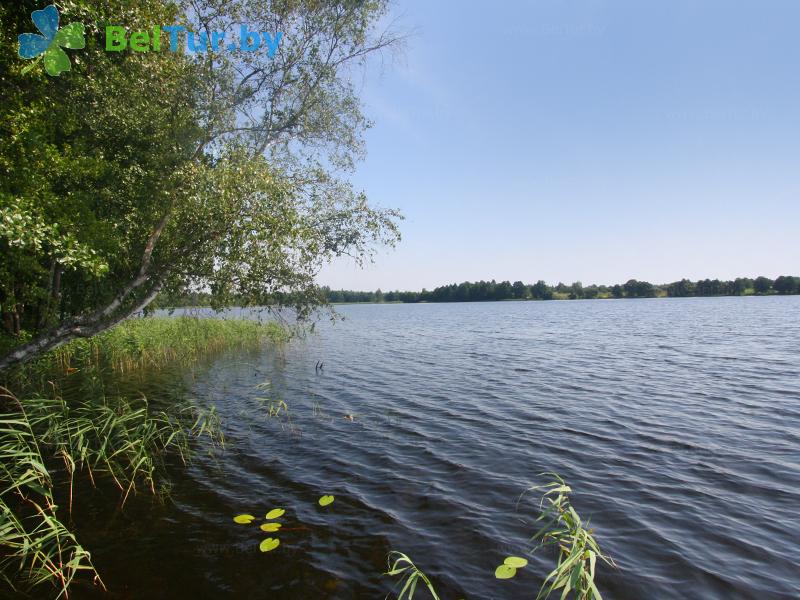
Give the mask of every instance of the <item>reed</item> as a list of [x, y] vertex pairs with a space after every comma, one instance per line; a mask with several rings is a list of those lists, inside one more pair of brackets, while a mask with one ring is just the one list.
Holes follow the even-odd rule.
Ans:
[[391, 551], [388, 557], [388, 570], [385, 575], [401, 577], [394, 588], [401, 588], [397, 596], [397, 600], [413, 600], [414, 595], [418, 584], [421, 580], [427, 588], [434, 600], [441, 600], [430, 580], [413, 562], [407, 555], [397, 551]]
[[[58, 517], [53, 495], [53, 478], [45, 465], [46, 461], [23, 405], [5, 389], [0, 388], [0, 399], [3, 409], [0, 419], [0, 547], [4, 550], [0, 562], [0, 575], [10, 589], [17, 590], [21, 583], [30, 588], [48, 582], [55, 585], [57, 597], [66, 596], [71, 582], [79, 572], [90, 572], [102, 586], [89, 554], [77, 541], [75, 537]], [[9, 410], [11, 404], [15, 405], [17, 410]]]
[[[0, 388], [0, 578], [13, 589], [37, 589], [37, 595], [43, 593], [42, 584], [52, 584], [56, 597], [66, 596], [71, 582], [80, 572], [88, 572], [102, 585], [88, 553], [63, 521], [72, 511], [75, 487], [81, 483], [95, 486], [101, 478], [113, 482], [120, 490], [122, 504], [141, 489], [157, 495], [165, 482], [165, 457], [174, 455], [186, 463], [194, 440], [202, 437], [213, 446], [224, 444], [219, 419], [213, 407], [208, 409], [185, 403], [169, 406], [169, 412], [153, 410], [145, 398], [132, 399], [106, 395], [98, 374], [108, 371], [121, 372], [179, 362], [193, 362], [204, 354], [235, 347], [259, 344], [265, 340], [282, 341], [289, 335], [279, 324], [239, 320], [180, 318], [135, 318], [94, 338], [72, 342], [8, 377], [26, 392], [19, 399], [8, 389]], [[54, 370], [69, 374], [79, 369], [89, 375], [82, 397], [65, 401], [48, 374]], [[68, 500], [59, 508], [54, 501], [55, 489]]]
[[158, 367], [177, 362], [191, 363], [204, 355], [232, 348], [255, 346], [264, 341], [280, 342], [288, 340], [290, 332], [284, 325], [271, 321], [263, 322], [241, 319], [202, 318], [184, 316], [180, 317], [146, 317], [131, 319], [92, 338], [75, 340], [44, 356], [38, 363], [45, 366], [53, 364], [65, 370], [82, 369], [92, 366], [108, 366], [119, 373], [145, 367]]
[[[0, 416], [0, 508], [2, 515], [0, 526], [0, 546], [4, 553], [0, 568], [7, 585], [33, 587], [46, 582], [56, 585], [58, 596], [67, 594], [70, 583], [79, 571], [89, 571], [97, 578], [90, 556], [64, 524], [60, 515], [71, 514], [77, 475], [84, 474], [83, 480], [94, 486], [100, 478], [108, 478], [119, 487], [123, 503], [141, 487], [156, 495], [157, 480], [165, 473], [165, 457], [169, 454], [177, 455], [185, 462], [189, 459], [191, 439], [201, 437], [208, 438], [214, 445], [223, 443], [218, 418], [213, 409], [201, 409], [191, 405], [177, 406], [172, 414], [151, 411], [145, 398], [133, 402], [124, 398], [98, 397], [67, 402], [59, 396], [18, 399], [6, 389], [0, 388], [3, 410]], [[54, 491], [53, 468], [67, 474], [67, 510], [59, 510], [53, 499]]]
[[[595, 583], [597, 559], [615, 567], [613, 560], [601, 552], [593, 531], [571, 506], [569, 495], [573, 490], [556, 473], [548, 473], [552, 480], [543, 485], [530, 487], [520, 497], [516, 507], [528, 492], [541, 492], [540, 513], [535, 522], [542, 526], [530, 540], [539, 542], [528, 554], [533, 554], [542, 548], [553, 547], [557, 548], [557, 565], [546, 577], [537, 594], [536, 600], [548, 598], [552, 593], [560, 591], [560, 600], [603, 600]], [[408, 556], [393, 550], [389, 555], [389, 570], [384, 574], [401, 577], [394, 589], [401, 588], [396, 600], [412, 600], [419, 581], [423, 581], [434, 600], [440, 600], [432, 582], [412, 561]], [[505, 563], [522, 568], [528, 560], [512, 557]], [[512, 578], [517, 569], [510, 569], [511, 572], [497, 579]]]
[[532, 539], [540, 541], [537, 548], [554, 547], [557, 553], [557, 565], [547, 576], [537, 596], [537, 600], [548, 598], [552, 592], [560, 590], [562, 600], [571, 596], [576, 600], [603, 600], [595, 583], [596, 565], [598, 559], [614, 567], [614, 561], [602, 553], [588, 522], [583, 520], [571, 505], [569, 494], [573, 491], [562, 478], [555, 473], [551, 473], [552, 481], [541, 486], [533, 486], [528, 491], [541, 493], [540, 509], [541, 513], [536, 521], [542, 526]]

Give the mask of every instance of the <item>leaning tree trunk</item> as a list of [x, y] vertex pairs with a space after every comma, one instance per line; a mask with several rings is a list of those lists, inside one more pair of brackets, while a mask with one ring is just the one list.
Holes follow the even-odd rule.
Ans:
[[124, 294], [129, 295], [134, 288], [130, 285], [108, 305], [89, 316], [72, 318], [64, 324], [42, 333], [31, 341], [14, 349], [0, 360], [0, 372], [14, 365], [24, 363], [43, 353], [56, 348], [72, 340], [79, 338], [87, 338], [109, 329], [143, 310], [155, 299], [162, 287], [162, 283], [157, 280], [145, 296], [128, 306], [120, 308], [124, 301], [120, 298]]
[[[151, 233], [144, 247], [141, 263], [137, 276], [131, 281], [105, 306], [88, 315], [71, 318], [66, 322], [37, 336], [32, 341], [15, 348], [7, 355], [0, 359], [0, 372], [13, 365], [29, 361], [41, 353], [54, 349], [74, 339], [90, 337], [105, 330], [109, 329], [146, 308], [155, 298], [161, 290], [168, 269], [154, 270], [152, 264], [152, 258], [155, 247], [169, 221], [174, 204], [174, 199]], [[142, 288], [150, 283], [150, 290], [139, 300], [131, 302], [131, 298]]]

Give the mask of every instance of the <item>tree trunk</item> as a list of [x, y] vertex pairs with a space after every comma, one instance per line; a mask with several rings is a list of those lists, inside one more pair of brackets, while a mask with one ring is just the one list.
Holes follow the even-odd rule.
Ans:
[[[0, 360], [0, 372], [14, 365], [27, 362], [42, 353], [56, 348], [76, 338], [87, 338], [111, 328], [146, 308], [155, 299], [162, 287], [162, 283], [158, 280], [146, 296], [129, 307], [110, 317], [105, 317], [107, 308], [99, 311], [88, 317], [71, 319], [66, 323], [41, 334], [31, 341], [14, 349]], [[117, 297], [109, 306], [119, 306]]]

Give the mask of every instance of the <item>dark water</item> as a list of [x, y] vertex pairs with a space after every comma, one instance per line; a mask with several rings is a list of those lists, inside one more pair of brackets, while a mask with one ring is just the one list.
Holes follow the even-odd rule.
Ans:
[[[348, 306], [339, 309], [346, 319], [284, 349], [224, 355], [184, 380], [185, 394], [218, 407], [229, 444], [225, 453], [199, 457], [186, 472], [175, 471], [173, 504], [159, 505], [141, 495], [121, 512], [99, 491], [77, 522], [82, 541], [91, 548], [114, 598], [384, 598], [391, 582], [380, 574], [390, 549], [406, 551], [437, 583], [443, 599], [534, 598], [553, 557], [544, 554], [510, 581], [497, 581], [492, 574], [505, 555], [523, 553], [532, 530], [514, 510], [518, 495], [544, 471], [558, 471], [574, 487], [573, 505], [594, 524], [600, 542], [620, 568], [603, 568], [598, 583], [606, 599], [800, 599], [800, 297], [665, 300]], [[273, 506], [286, 508], [280, 549], [261, 555], [258, 526], [236, 526], [231, 517], [245, 511], [260, 516]], [[265, 399], [285, 399], [292, 418], [269, 418]], [[176, 384], [171, 380], [146, 378], [151, 395]], [[323, 510], [315, 502], [322, 493], [335, 494], [336, 503]], [[322, 374], [314, 371], [318, 359], [326, 363]], [[262, 381], [272, 384], [268, 391], [255, 388]]]

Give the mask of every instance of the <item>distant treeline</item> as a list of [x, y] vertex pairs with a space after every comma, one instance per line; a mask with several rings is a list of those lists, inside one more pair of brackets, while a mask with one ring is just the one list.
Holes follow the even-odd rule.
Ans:
[[[649, 282], [632, 279], [623, 284], [583, 286], [580, 281], [569, 284], [560, 283], [552, 286], [541, 280], [533, 284], [526, 284], [521, 281], [479, 281], [441, 286], [429, 291], [364, 291], [334, 290], [326, 286], [319, 289], [320, 294], [330, 303], [379, 303], [392, 302], [409, 303], [432, 302], [464, 302], [514, 300], [590, 299], [605, 298], [705, 297], [718, 296], [772, 295], [800, 294], [800, 277], [782, 276], [774, 280], [765, 277], [749, 278], [740, 278], [730, 281], [705, 279], [697, 281], [683, 280], [667, 284], [655, 285]], [[212, 295], [201, 291], [178, 295], [161, 295], [155, 305], [162, 307], [197, 306], [212, 306]], [[264, 304], [269, 304], [274, 299], [264, 298]]]
[[774, 280], [762, 276], [754, 279], [741, 277], [731, 281], [705, 279], [697, 281], [683, 280], [667, 284], [655, 285], [649, 282], [632, 279], [623, 284], [584, 286], [580, 281], [569, 284], [560, 283], [552, 286], [541, 280], [533, 284], [526, 284], [521, 281], [479, 281], [441, 286], [429, 291], [392, 291], [384, 292], [379, 289], [373, 292], [338, 290], [323, 286], [322, 290], [329, 302], [336, 303], [364, 302], [369, 303], [394, 302], [412, 303], [425, 302], [453, 302], [521, 300], [682, 297], [736, 296], [780, 294], [800, 294], [800, 277], [782, 276]]

